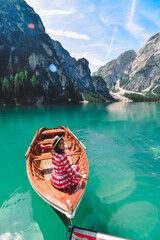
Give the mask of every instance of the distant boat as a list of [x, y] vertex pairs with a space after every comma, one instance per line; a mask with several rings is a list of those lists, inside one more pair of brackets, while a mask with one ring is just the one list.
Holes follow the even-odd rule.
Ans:
[[98, 232], [93, 231], [91, 230], [80, 228], [74, 226], [72, 229], [69, 240], [83, 240], [81, 239], [88, 240], [128, 240], [125, 238], [123, 238], [110, 235]]
[[27, 158], [27, 166], [26, 164], [28, 178], [33, 188], [38, 194], [41, 198], [49, 204], [57, 211], [65, 215], [69, 219], [73, 218], [84, 194], [87, 184], [87, 180], [82, 178], [77, 185], [72, 187], [68, 190], [60, 190], [55, 188], [50, 182], [50, 177], [53, 167], [51, 160], [51, 148], [41, 150], [41, 144], [45, 145], [46, 147], [50, 145], [51, 147], [52, 140], [55, 135], [63, 136], [64, 141], [65, 145], [65, 151], [71, 164], [78, 164], [80, 168], [80, 172], [84, 172], [88, 177], [89, 171], [89, 166], [87, 157], [84, 149], [85, 147], [78, 139], [69, 129], [62, 126], [55, 128], [46, 128], [44, 127], [37, 131], [25, 155]]

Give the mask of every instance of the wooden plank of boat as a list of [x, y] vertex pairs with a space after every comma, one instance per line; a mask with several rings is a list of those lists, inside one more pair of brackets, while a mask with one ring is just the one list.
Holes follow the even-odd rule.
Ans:
[[79, 228], [74, 226], [72, 229], [69, 240], [78, 240], [82, 239], [89, 240], [126, 240], [128, 239], [124, 238], [119, 237], [106, 234], [90, 230], [82, 228]]
[[63, 126], [59, 126], [58, 128], [51, 129], [45, 128], [41, 128], [36, 134], [32, 141], [26, 154], [27, 158], [27, 174], [30, 182], [32, 186], [39, 196], [54, 208], [64, 214], [69, 218], [73, 218], [76, 212], [76, 210], [82, 198], [86, 188], [87, 184], [87, 180], [83, 179], [75, 186], [67, 190], [59, 190], [54, 187], [50, 182], [50, 176], [53, 169], [51, 159], [51, 150], [47, 149], [46, 152], [42, 152], [40, 144], [51, 144], [52, 140], [50, 133], [54, 135], [57, 134], [62, 135], [65, 142], [66, 149], [66, 153], [69, 159], [72, 164], [78, 164], [80, 167], [80, 171], [85, 173], [87, 176], [89, 173], [89, 169], [88, 160], [85, 152], [83, 148], [71, 132]]
[[[47, 138], [49, 139], [45, 139], [42, 141], [38, 141], [38, 144], [51, 144], [53, 139], [54, 138]], [[65, 139], [64, 137], [64, 141], [72, 141], [74, 139]]]
[[[32, 155], [32, 160], [30, 161], [39, 161], [51, 159], [51, 153], [46, 153], [48, 154], [43, 154], [39, 156], [36, 156]], [[67, 151], [66, 152], [67, 157], [68, 156], [79, 155], [81, 154], [81, 152]]]
[[44, 130], [42, 133], [42, 135], [54, 135], [63, 134], [66, 132], [62, 129], [61, 129], [55, 128], [57, 129], [52, 129]]

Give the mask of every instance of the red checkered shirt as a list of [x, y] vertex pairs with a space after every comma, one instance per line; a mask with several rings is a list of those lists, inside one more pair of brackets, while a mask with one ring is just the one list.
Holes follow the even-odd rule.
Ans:
[[53, 167], [53, 171], [52, 171], [50, 180], [53, 185], [54, 186], [59, 189], [65, 189], [75, 185], [76, 184], [80, 181], [80, 177], [78, 177], [79, 166], [77, 165], [71, 165], [67, 157], [66, 153], [60, 154], [59, 154], [54, 151], [53, 150], [51, 156]]

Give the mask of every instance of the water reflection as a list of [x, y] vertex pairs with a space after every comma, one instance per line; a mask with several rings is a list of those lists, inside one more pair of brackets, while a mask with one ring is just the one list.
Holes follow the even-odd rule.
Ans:
[[109, 159], [106, 164], [105, 161], [101, 160], [101, 167], [97, 162], [97, 166], [94, 170], [94, 176], [92, 180], [94, 183], [94, 187], [96, 184], [96, 190], [93, 191], [98, 197], [101, 201], [102, 202], [108, 204], [116, 202], [126, 198], [127, 197], [135, 190], [136, 186], [135, 175], [133, 170], [127, 165], [122, 161], [120, 159], [116, 158], [117, 159]]
[[156, 118], [156, 109], [158, 104], [152, 103], [132, 103], [116, 102], [118, 103], [109, 104], [106, 108], [107, 111], [109, 111], [109, 120], [111, 121], [120, 120], [118, 121], [128, 120], [132, 120], [137, 121], [148, 118], [153, 117], [155, 120]]
[[121, 236], [126, 237], [137, 240], [140, 239], [151, 239], [151, 235], [156, 226], [158, 222], [158, 212], [159, 212], [156, 206], [155, 206], [149, 202], [145, 201], [140, 201], [132, 203], [126, 204], [118, 209], [113, 215], [110, 220], [108, 226], [109, 233], [113, 233]]
[[12, 239], [17, 240], [24, 239], [22, 240], [33, 239], [37, 239], [42, 240], [44, 239], [42, 234], [37, 223], [33, 220], [33, 212], [31, 206], [31, 195], [29, 191], [22, 193], [22, 189], [19, 188], [12, 193], [9, 199], [5, 201], [0, 209], [0, 239], [6, 239], [10, 240]]
[[33, 122], [36, 121], [36, 117], [40, 117], [44, 118], [43, 113], [48, 114], [52, 117], [63, 117], [57, 120], [63, 121], [63, 119], [67, 119], [70, 112], [73, 120], [79, 123], [82, 121], [89, 126], [94, 125], [98, 127], [102, 124], [106, 124], [106, 121], [112, 127], [112, 122], [121, 121], [122, 129], [125, 121], [132, 121], [134, 125], [138, 121], [144, 120], [146, 122], [151, 119], [156, 121], [158, 128], [160, 125], [160, 117], [159, 119], [160, 111], [160, 104], [152, 103], [113, 103], [108, 105], [100, 104], [90, 104], [62, 106], [61, 105], [57, 106], [40, 106], [26, 107], [20, 106], [15, 108], [11, 108], [6, 107], [0, 108], [0, 117], [5, 121], [10, 120], [7, 118], [15, 118], [21, 122], [21, 117], [32, 117]]

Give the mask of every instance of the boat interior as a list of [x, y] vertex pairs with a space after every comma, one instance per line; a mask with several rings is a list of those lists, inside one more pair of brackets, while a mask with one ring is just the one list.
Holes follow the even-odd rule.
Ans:
[[[73, 136], [63, 129], [59, 129], [59, 132], [54, 129], [52, 131], [45, 128], [41, 128], [39, 132], [38, 130], [31, 144], [30, 149], [28, 155], [28, 162], [30, 170], [30, 174], [36, 186], [38, 186], [41, 191], [45, 193], [49, 193], [50, 197], [49, 198], [51, 202], [55, 198], [59, 198], [64, 199], [65, 203], [67, 197], [72, 195], [74, 199], [76, 197], [78, 202], [78, 195], [75, 193], [79, 191], [81, 195], [86, 185], [86, 180], [84, 179], [80, 181], [77, 185], [66, 190], [60, 190], [55, 188], [50, 182], [50, 176], [53, 169], [51, 159], [51, 145], [53, 137], [56, 135], [63, 137], [65, 144], [65, 151], [71, 164], [78, 164], [80, 168], [80, 172], [83, 172], [87, 174], [87, 167], [86, 160], [84, 156], [84, 150], [78, 142]], [[40, 147], [45, 145], [45, 149]], [[73, 200], [76, 201], [76, 199]]]

